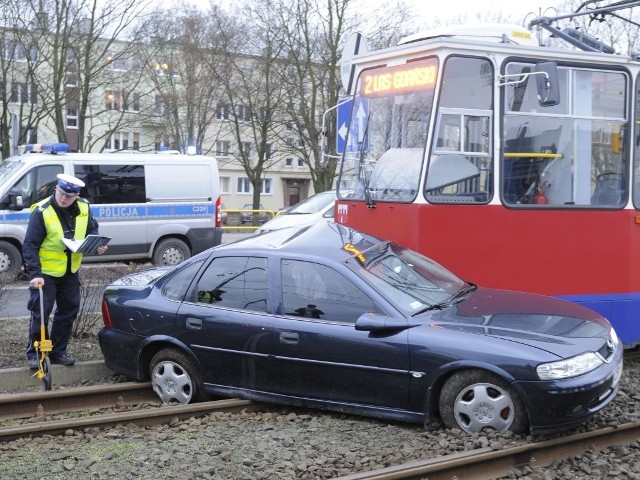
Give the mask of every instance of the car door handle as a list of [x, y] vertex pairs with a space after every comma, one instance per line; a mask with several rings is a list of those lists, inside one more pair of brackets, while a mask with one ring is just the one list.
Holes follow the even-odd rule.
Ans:
[[280, 341], [281, 343], [290, 344], [297, 344], [299, 340], [299, 336], [298, 333], [285, 332], [281, 332], [283, 333], [280, 333]]
[[187, 318], [186, 321], [186, 328], [198, 330], [202, 328], [202, 320], [197, 318]]

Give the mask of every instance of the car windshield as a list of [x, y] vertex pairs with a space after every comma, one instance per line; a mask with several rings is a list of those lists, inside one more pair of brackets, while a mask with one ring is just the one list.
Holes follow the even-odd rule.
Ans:
[[5, 161], [0, 162], [0, 184], [6, 182], [11, 175], [23, 165], [23, 163], [19, 161], [9, 161], [5, 160]]
[[288, 215], [310, 214], [319, 212], [323, 210], [334, 201], [336, 197], [335, 192], [327, 192], [325, 193], [319, 193], [308, 198], [290, 208], [286, 212], [282, 213]]
[[475, 287], [467, 283], [437, 263], [411, 250], [403, 248], [389, 242], [384, 242], [359, 253], [353, 246], [354, 256], [347, 262], [355, 272], [363, 278], [392, 304], [407, 316], [413, 316], [446, 307]]

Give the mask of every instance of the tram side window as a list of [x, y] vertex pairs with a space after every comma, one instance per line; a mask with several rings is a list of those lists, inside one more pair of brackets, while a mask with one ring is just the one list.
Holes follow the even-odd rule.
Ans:
[[426, 199], [433, 203], [484, 203], [489, 201], [492, 195], [493, 162], [491, 153], [492, 125], [492, 91], [493, 71], [490, 63], [486, 59], [452, 56], [444, 63], [442, 90], [437, 119], [435, 140], [429, 160], [425, 189]]
[[[535, 82], [530, 79], [517, 84], [504, 87], [505, 109], [502, 168], [502, 199], [506, 204], [514, 206], [535, 205], [541, 208], [550, 207], [591, 206], [595, 208], [621, 207], [627, 198], [627, 161], [622, 143], [622, 133], [627, 122], [626, 101], [628, 89], [627, 79], [624, 73], [559, 67], [558, 74], [561, 101], [557, 106], [543, 107], [538, 104]], [[523, 79], [535, 66], [519, 63], [508, 64], [506, 74], [511, 75], [523, 74]]]

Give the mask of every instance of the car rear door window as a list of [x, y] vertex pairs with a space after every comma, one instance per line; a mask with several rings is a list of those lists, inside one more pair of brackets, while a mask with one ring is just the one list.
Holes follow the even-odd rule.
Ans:
[[[188, 265], [184, 268], [178, 268], [169, 280], [165, 284], [162, 289], [162, 293], [164, 297], [170, 300], [182, 301], [184, 298], [188, 288], [197, 272], [204, 262], [200, 261]], [[191, 301], [190, 299], [186, 299], [187, 301]]]
[[339, 322], [355, 323], [359, 316], [367, 312], [382, 313], [372, 300], [354, 284], [338, 272], [324, 265], [309, 262], [284, 259], [281, 264], [283, 304], [284, 315], [313, 318]]
[[260, 257], [220, 257], [213, 260], [198, 281], [197, 288], [197, 302], [236, 309], [266, 312], [267, 305], [266, 301], [267, 283], [267, 259]]

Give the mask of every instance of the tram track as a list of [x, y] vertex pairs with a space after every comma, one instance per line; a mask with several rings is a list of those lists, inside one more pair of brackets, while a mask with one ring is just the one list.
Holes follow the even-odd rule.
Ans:
[[335, 478], [338, 480], [402, 480], [414, 479], [443, 480], [460, 479], [489, 480], [507, 477], [513, 470], [528, 467], [533, 471], [550, 466], [553, 462], [579, 455], [590, 449], [600, 450], [615, 445], [622, 445], [640, 440], [640, 423], [627, 423], [614, 428], [604, 428], [593, 431], [550, 440], [523, 444], [499, 450], [484, 448], [452, 454], [444, 457], [411, 462], [382, 469], [356, 473]]
[[[71, 388], [63, 390], [23, 393], [0, 396], [0, 443], [20, 438], [63, 433], [69, 429], [102, 428], [125, 423], [130, 423], [142, 426], [155, 425], [193, 417], [203, 416], [215, 411], [226, 411], [231, 412], [258, 408], [258, 404], [244, 400], [233, 399], [217, 400], [186, 405], [177, 405], [163, 406], [148, 382], [128, 382], [123, 383]], [[52, 419], [55, 414], [65, 418]]]
[[124, 383], [108, 384], [85, 387], [69, 388], [62, 390], [43, 391], [5, 395], [0, 396], [0, 422], [11, 419], [32, 417], [37, 414], [41, 416], [61, 413], [76, 410], [102, 409], [111, 407], [118, 408], [123, 408], [129, 405], [145, 402], [159, 402], [158, 398], [151, 387], [150, 382], [126, 382]]
[[[234, 412], [264, 410], [267, 406], [248, 401], [233, 399], [220, 400], [184, 405], [162, 406], [148, 383], [129, 382], [119, 384], [72, 388], [66, 390], [15, 394], [0, 397], [0, 425], [9, 423], [0, 427], [0, 443], [22, 438], [62, 434], [70, 430], [81, 430], [89, 428], [107, 428], [119, 425], [134, 424], [138, 426], [150, 426], [205, 416], [217, 411]], [[472, 478], [476, 480], [486, 480], [507, 477], [513, 470], [527, 467], [532, 471], [543, 469], [556, 461], [579, 455], [588, 450], [599, 450], [615, 445], [622, 445], [637, 441], [640, 437], [640, 423], [627, 423], [622, 425], [531, 443], [521, 443], [496, 450], [489, 447], [475, 449], [423, 460], [413, 461], [376, 470], [357, 472], [336, 478], [340, 480], [371, 480], [416, 479], [442, 480]], [[11, 419], [23, 419], [23, 423], [11, 425]], [[52, 419], [57, 414], [64, 418]], [[81, 412], [79, 416], [72, 412]]]

